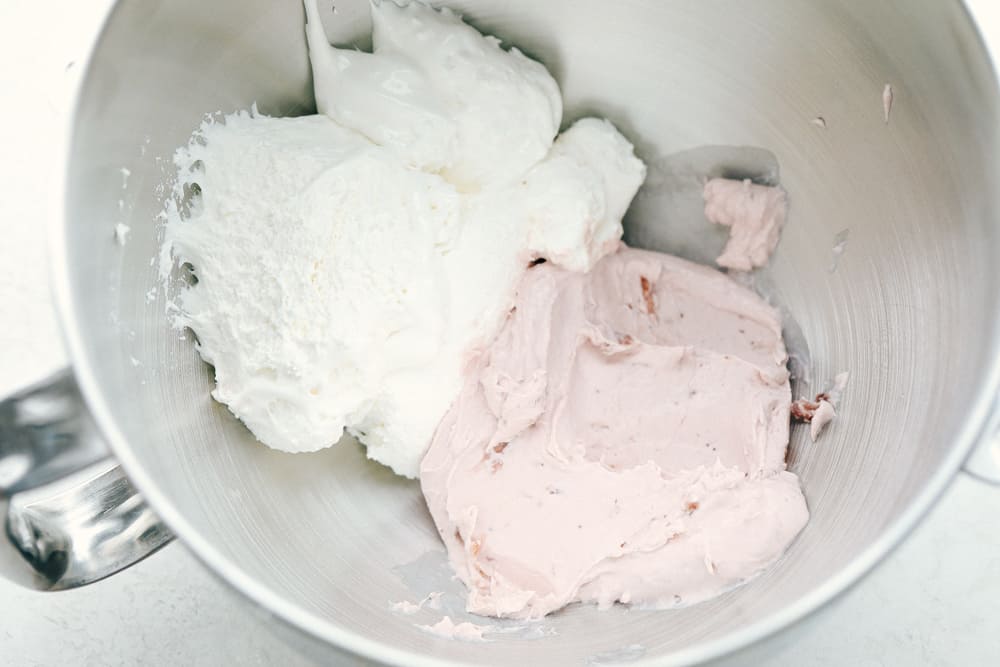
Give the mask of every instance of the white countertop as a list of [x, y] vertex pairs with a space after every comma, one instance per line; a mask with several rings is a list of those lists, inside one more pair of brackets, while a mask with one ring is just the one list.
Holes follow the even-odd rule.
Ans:
[[[792, 641], [763, 664], [808, 667], [826, 665], [995, 665], [1000, 655], [1000, 490], [962, 475], [912, 537], [871, 575], [815, 619], [803, 625]], [[89, 587], [61, 593], [35, 593], [0, 580], [0, 663], [25, 665], [248, 664], [310, 664], [261, 628], [259, 622], [176, 542], [135, 567]], [[66, 363], [48, 293], [43, 236], [47, 176], [55, 142], [53, 129], [61, 120], [73, 62], [84, 54], [109, 0], [51, 4], [27, 0], [5, 0], [0, 6], [0, 78], [4, 92], [0, 142], [4, 152], [0, 173], [0, 283], [0, 396]], [[1000, 5], [994, 0], [969, 0], [994, 50], [1000, 50]]]

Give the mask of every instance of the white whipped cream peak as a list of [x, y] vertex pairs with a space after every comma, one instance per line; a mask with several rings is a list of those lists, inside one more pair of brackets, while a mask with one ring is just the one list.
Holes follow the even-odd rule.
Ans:
[[[346, 428], [366, 445], [370, 457], [413, 477], [436, 426], [460, 390], [462, 371], [471, 355], [491, 341], [512, 302], [514, 289], [530, 261], [541, 257], [582, 272], [620, 245], [621, 218], [645, 176], [645, 166], [633, 153], [631, 144], [606, 120], [582, 119], [553, 141], [559, 120], [558, 87], [542, 66], [476, 32], [448, 11], [437, 11], [415, 2], [403, 8], [386, 1], [374, 6], [375, 53], [336, 50], [325, 43], [313, 3], [308, 2], [310, 48], [321, 116], [273, 118], [251, 111], [205, 121], [188, 146], [177, 152], [177, 200], [197, 184], [200, 194], [183, 217], [176, 206], [170, 207], [161, 267], [188, 262], [199, 280], [176, 299], [177, 322], [196, 331], [200, 355], [215, 367], [215, 398], [225, 404], [268, 446], [292, 452], [312, 451], [336, 444]], [[407, 75], [411, 70], [425, 77], [412, 101], [377, 73]]]

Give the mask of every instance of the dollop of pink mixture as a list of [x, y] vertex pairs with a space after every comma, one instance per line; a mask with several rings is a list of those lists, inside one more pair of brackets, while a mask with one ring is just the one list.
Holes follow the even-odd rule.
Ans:
[[461, 394], [439, 426], [421, 466], [421, 485], [458, 577], [468, 586], [468, 611], [497, 617], [538, 618], [574, 601], [619, 602], [661, 607], [689, 604], [714, 596], [755, 575], [778, 559], [809, 518], [796, 475], [785, 470], [791, 396], [779, 314], [754, 293], [715, 270], [671, 256], [624, 247], [582, 275], [545, 263], [532, 267], [519, 285], [515, 305], [495, 342], [472, 362]]
[[723, 252], [715, 261], [719, 266], [743, 272], [764, 266], [777, 246], [787, 214], [787, 194], [781, 187], [754, 184], [749, 180], [736, 180], [715, 178], [708, 181], [704, 187], [705, 215], [711, 222], [729, 227], [731, 233]]

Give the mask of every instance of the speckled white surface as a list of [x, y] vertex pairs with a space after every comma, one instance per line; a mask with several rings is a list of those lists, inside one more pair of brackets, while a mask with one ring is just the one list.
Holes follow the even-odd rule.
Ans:
[[[1000, 490], [962, 475], [915, 534], [867, 579], [825, 611], [794, 629], [760, 664], [804, 666], [847, 665], [996, 665], [1000, 645]], [[306, 661], [262, 629], [259, 622], [178, 544], [174, 544], [118, 576], [83, 589], [55, 594], [34, 593], [0, 581], [0, 663], [24, 665], [253, 664], [307, 665]], [[81, 57], [94, 34], [108, 0], [59, 3], [58, 7], [29, 0], [5, 0], [0, 5], [0, 76], [2, 101], [0, 189], [0, 395], [66, 363], [49, 299], [43, 242], [47, 170], [52, 166], [55, 124], [61, 122], [67, 85], [76, 68], [66, 65]], [[1000, 5], [994, 0], [969, 0], [995, 52], [1000, 53]]]

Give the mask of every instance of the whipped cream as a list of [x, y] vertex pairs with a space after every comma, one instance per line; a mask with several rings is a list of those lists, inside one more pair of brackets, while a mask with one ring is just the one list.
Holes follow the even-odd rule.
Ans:
[[495, 341], [468, 374], [462, 393], [439, 427], [421, 467], [421, 486], [454, 568], [469, 589], [467, 607], [474, 614], [535, 619], [574, 601], [593, 601], [604, 607], [617, 601], [659, 607], [693, 603], [715, 595], [751, 577], [778, 559], [809, 517], [796, 475], [785, 470], [791, 396], [779, 315], [757, 295], [717, 271], [667, 255], [624, 248], [600, 261], [588, 274], [571, 272], [548, 263], [530, 269], [518, 287], [515, 306]]
[[558, 86], [545, 67], [514, 48], [503, 50], [497, 38], [482, 35], [449, 9], [435, 10], [417, 1], [401, 6], [391, 1], [373, 3], [373, 53], [332, 47], [326, 41], [314, 0], [306, 0], [307, 34], [318, 111], [391, 150], [407, 165], [426, 171], [438, 172], [464, 190], [475, 190], [516, 179], [547, 155], [562, 119], [562, 102]]
[[197, 184], [200, 194], [184, 217], [175, 203], [168, 208], [163, 268], [190, 263], [198, 280], [177, 298], [177, 323], [196, 331], [200, 355], [215, 368], [214, 398], [228, 406], [265, 445], [291, 452], [313, 451], [337, 443], [346, 428], [367, 446], [368, 455], [403, 475], [414, 477], [435, 427], [461, 389], [463, 366], [494, 337], [512, 302], [515, 286], [531, 261], [540, 258], [582, 272], [620, 245], [621, 218], [646, 174], [630, 143], [607, 121], [583, 118], [555, 139], [562, 111], [557, 85], [543, 66], [464, 25], [455, 14], [413, 2], [402, 8], [388, 1], [372, 5], [374, 54], [332, 48], [325, 42], [314, 3], [307, 1], [308, 33], [318, 107], [324, 115], [275, 119], [250, 111], [204, 122], [189, 145], [176, 153], [177, 197]]

